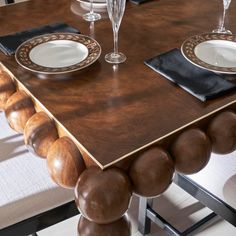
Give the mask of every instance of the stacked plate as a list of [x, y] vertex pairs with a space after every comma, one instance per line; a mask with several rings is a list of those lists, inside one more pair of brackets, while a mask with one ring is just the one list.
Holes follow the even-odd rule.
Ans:
[[182, 53], [187, 60], [199, 67], [212, 71], [220, 73], [232, 74], [236, 74], [236, 35], [223, 34], [215, 33], [206, 33], [199, 35], [193, 36], [187, 39], [183, 44], [181, 48]]
[[[106, 10], [107, 3], [106, 5], [106, 0], [93, 0], [93, 9], [98, 12], [105, 10]], [[90, 8], [91, 4], [90, 0], [76, 0], [80, 2], [80, 6], [85, 10], [90, 11]]]

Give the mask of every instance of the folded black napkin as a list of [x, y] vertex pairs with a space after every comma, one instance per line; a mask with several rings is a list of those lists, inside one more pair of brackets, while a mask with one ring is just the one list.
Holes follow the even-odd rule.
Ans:
[[139, 4], [145, 3], [146, 2], [151, 0], [130, 0], [132, 3]]
[[7, 55], [11, 55], [15, 53], [15, 51], [20, 44], [27, 40], [36, 36], [49, 33], [62, 32], [76, 33], [80, 33], [79, 30], [72, 27], [64, 23], [54, 23], [52, 24], [46, 25], [41, 27], [32, 29], [25, 31], [19, 32], [9, 35], [1, 36], [0, 39], [0, 49], [3, 53]]
[[224, 79], [224, 75], [215, 73], [198, 67], [186, 60], [179, 49], [173, 49], [173, 50], [150, 59], [143, 62], [154, 70], [173, 82], [177, 83], [181, 87], [196, 97], [203, 101], [214, 98], [224, 94], [229, 91], [236, 89], [236, 84], [233, 83]]

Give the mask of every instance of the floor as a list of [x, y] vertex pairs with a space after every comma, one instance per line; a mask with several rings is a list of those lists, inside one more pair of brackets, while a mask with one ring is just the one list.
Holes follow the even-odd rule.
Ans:
[[[187, 227], [201, 219], [203, 217], [211, 212], [173, 183], [168, 190], [162, 196], [155, 200], [154, 205], [155, 208], [158, 212], [178, 229], [183, 230]], [[39, 231], [39, 236], [66, 236], [64, 235], [73, 236], [77, 236], [77, 226], [79, 215], [68, 220], [53, 226], [40, 232]], [[231, 236], [236, 236], [236, 228], [230, 224], [223, 220], [219, 220], [214, 224], [195, 235], [204, 236], [220, 236], [224, 235]], [[132, 226], [132, 236], [141, 236], [137, 228], [137, 220], [138, 198], [134, 196], [128, 213], [129, 219], [131, 220]], [[151, 230], [150, 236], [164, 236], [168, 235], [165, 232], [155, 225], [152, 225]]]

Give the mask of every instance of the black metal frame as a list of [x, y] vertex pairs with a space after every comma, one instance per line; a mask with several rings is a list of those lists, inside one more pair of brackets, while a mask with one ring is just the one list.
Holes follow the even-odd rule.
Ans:
[[185, 231], [181, 232], [172, 225], [160, 215], [156, 212], [154, 211], [152, 207], [153, 199], [149, 199], [141, 197], [140, 199], [139, 206], [139, 217], [138, 221], [139, 221], [138, 229], [142, 234], [143, 235], [150, 233], [151, 226], [151, 222], [152, 222], [158, 225], [162, 230], [166, 231], [169, 235], [178, 236], [184, 236], [191, 235], [198, 232], [219, 219], [218, 215], [213, 212], [208, 215], [190, 227], [185, 230]]
[[187, 229], [183, 232], [181, 232], [178, 230], [156, 212], [152, 209], [153, 199], [149, 199], [141, 197], [139, 205], [139, 224], [138, 228], [140, 232], [144, 235], [150, 233], [151, 223], [152, 221], [164, 230], [170, 235], [179, 236], [184, 236], [191, 235], [203, 229], [209, 225], [216, 221], [221, 217], [236, 227], [236, 210], [221, 200], [186, 176], [179, 174], [175, 174], [174, 181], [175, 183], [195, 198], [204, 205], [213, 211], [213, 212], [196, 223], [192, 226]]
[[0, 230], [0, 235], [3, 236], [11, 236], [15, 235], [19, 236], [32, 235], [37, 235], [36, 232], [37, 232], [48, 227], [65, 220], [79, 214], [79, 212], [74, 201], [72, 201], [67, 203], [50, 210], [47, 211], [40, 214], [27, 219], [15, 224]]
[[186, 176], [181, 174], [176, 174], [174, 180], [175, 184], [176, 184], [183, 189], [188, 193], [195, 198], [204, 205], [213, 211], [227, 221], [236, 227], [236, 209], [235, 209], [223, 201], [195, 182]]

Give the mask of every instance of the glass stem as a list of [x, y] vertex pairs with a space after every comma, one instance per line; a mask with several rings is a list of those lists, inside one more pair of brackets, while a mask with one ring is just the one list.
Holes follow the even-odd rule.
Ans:
[[93, 6], [93, 0], [90, 0], [90, 14], [93, 14], [94, 13]]
[[226, 8], [224, 7], [223, 15], [220, 27], [220, 30], [221, 32], [224, 31], [224, 27], [226, 12]]
[[114, 44], [114, 53], [118, 53], [118, 28], [115, 26], [113, 29]]

